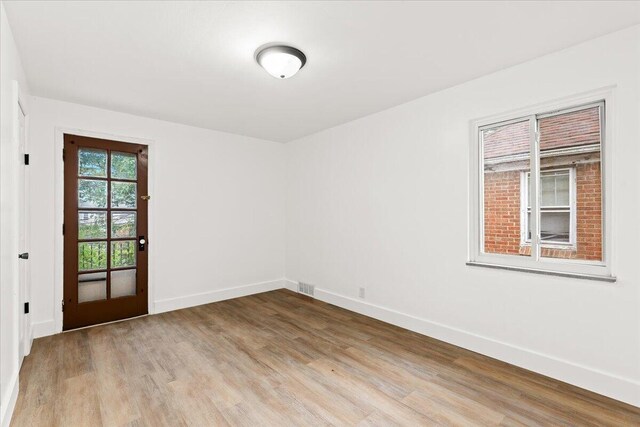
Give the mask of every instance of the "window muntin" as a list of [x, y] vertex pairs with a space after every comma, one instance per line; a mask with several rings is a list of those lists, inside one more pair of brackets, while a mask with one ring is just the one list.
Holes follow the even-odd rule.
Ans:
[[[476, 146], [472, 147], [473, 165], [472, 184], [479, 192], [470, 196], [473, 206], [479, 206], [471, 215], [470, 260], [472, 264], [490, 265], [572, 273], [611, 277], [605, 250], [611, 244], [605, 232], [611, 220], [603, 214], [610, 202], [605, 199], [605, 179], [611, 179], [605, 172], [603, 150], [605, 135], [605, 100], [610, 92], [603, 89], [600, 97], [584, 95], [572, 107], [570, 102], [551, 103], [545, 108], [523, 110], [520, 116], [501, 115], [499, 120], [479, 120], [474, 123], [475, 141]], [[519, 218], [513, 222], [511, 214], [496, 218], [488, 218], [488, 194], [489, 172], [499, 171], [518, 171], [518, 200]], [[492, 130], [514, 123], [527, 124], [529, 148], [527, 157], [522, 149], [517, 152], [500, 152], [502, 159], [494, 159], [496, 150], [491, 147], [487, 150], [485, 138]], [[491, 236], [489, 224], [504, 234], [495, 240], [503, 245], [500, 251], [490, 250], [487, 243]], [[543, 176], [543, 172], [569, 170], [569, 203], [567, 207], [567, 179], [561, 175], [552, 179]], [[514, 242], [510, 233], [516, 225], [518, 237]], [[531, 175], [531, 184], [524, 182], [523, 172]], [[502, 200], [513, 200], [513, 195], [501, 194]]]

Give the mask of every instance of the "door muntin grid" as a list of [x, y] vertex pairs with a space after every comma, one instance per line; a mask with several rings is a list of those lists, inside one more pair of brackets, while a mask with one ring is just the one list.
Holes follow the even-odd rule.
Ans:
[[137, 262], [138, 172], [138, 159], [136, 153], [124, 153], [116, 150], [78, 147], [77, 189], [78, 247], [78, 304], [82, 303], [119, 298], [136, 295]]

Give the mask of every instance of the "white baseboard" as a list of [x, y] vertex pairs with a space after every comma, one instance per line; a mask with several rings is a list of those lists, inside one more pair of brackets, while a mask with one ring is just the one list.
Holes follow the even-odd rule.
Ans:
[[34, 339], [33, 326], [31, 323], [28, 323], [27, 332], [26, 330], [26, 335], [28, 338], [27, 342], [25, 343], [24, 354], [25, 357], [29, 355], [31, 351], [32, 345]]
[[[406, 314], [384, 307], [334, 293], [315, 287], [316, 299], [440, 340], [559, 380], [635, 406], [640, 406], [640, 382], [625, 378], [545, 354], [435, 322]], [[298, 283], [287, 279], [284, 284], [285, 288], [296, 291]]]
[[226, 300], [279, 289], [284, 288], [284, 278], [270, 281], [212, 291], [204, 293], [196, 294], [174, 298], [159, 300], [155, 301], [154, 308], [154, 313], [160, 313], [185, 308]]
[[288, 279], [284, 279], [283, 282], [284, 282], [283, 287], [284, 288], [285, 288], [292, 291], [297, 292], [298, 288], [298, 282], [293, 281]]
[[32, 327], [32, 335], [34, 339], [51, 335], [58, 333], [60, 331], [56, 331], [55, 322], [53, 319], [50, 320], [34, 323], [30, 326]]
[[3, 396], [2, 403], [0, 410], [0, 427], [8, 427], [10, 423], [17, 399], [19, 390], [19, 378], [18, 376], [19, 372], [17, 369], [12, 376], [8, 389], [11, 393], [7, 396]]

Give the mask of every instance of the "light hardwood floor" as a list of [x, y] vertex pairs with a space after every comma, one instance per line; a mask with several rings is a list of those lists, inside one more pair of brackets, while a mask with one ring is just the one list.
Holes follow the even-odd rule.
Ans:
[[36, 339], [30, 356], [25, 359], [20, 378], [20, 392], [12, 422], [12, 426], [178, 426], [185, 425], [202, 426], [247, 425], [251, 426], [358, 425], [529, 425], [640, 425], [640, 410], [502, 362], [317, 301], [313, 301], [286, 290], [282, 290]]

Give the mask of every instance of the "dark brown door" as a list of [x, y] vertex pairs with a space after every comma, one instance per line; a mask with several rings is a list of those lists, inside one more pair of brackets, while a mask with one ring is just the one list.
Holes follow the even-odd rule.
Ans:
[[65, 134], [64, 139], [64, 299], [63, 326], [64, 330], [146, 314], [148, 309], [147, 300], [148, 229], [147, 220], [147, 146]]

